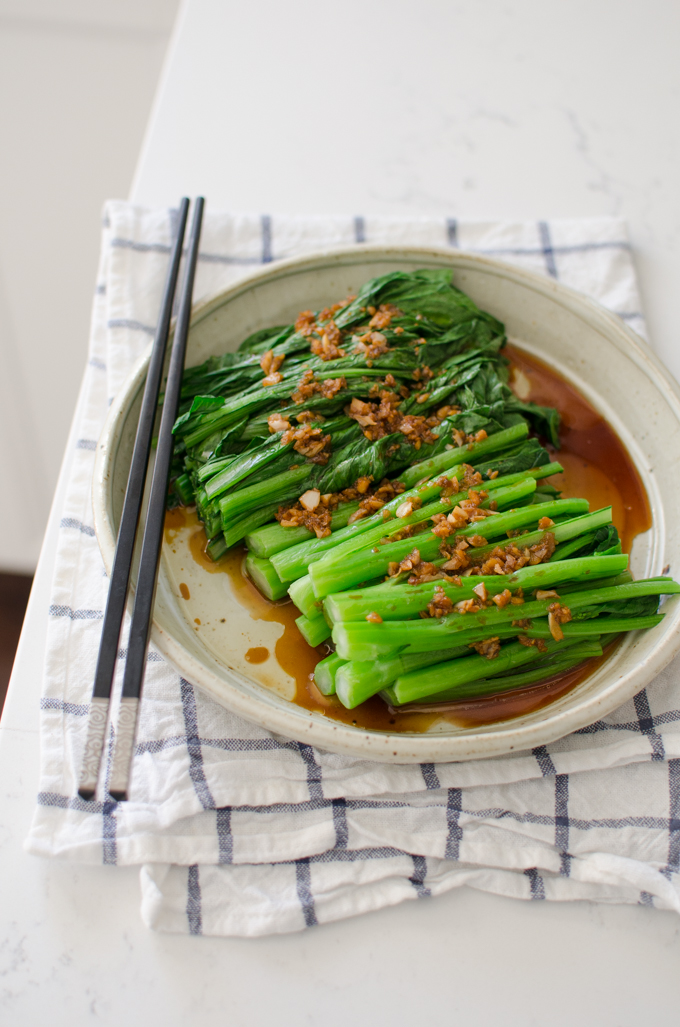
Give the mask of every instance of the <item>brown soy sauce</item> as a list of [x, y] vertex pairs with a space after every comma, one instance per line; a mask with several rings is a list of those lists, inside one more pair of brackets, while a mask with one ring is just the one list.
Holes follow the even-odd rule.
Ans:
[[428, 713], [396, 714], [390, 712], [382, 700], [376, 697], [363, 704], [357, 710], [347, 710], [335, 696], [324, 697], [313, 682], [315, 665], [329, 653], [329, 648], [323, 644], [315, 648], [308, 645], [301, 635], [295, 623], [299, 612], [290, 600], [271, 602], [265, 599], [245, 573], [244, 566], [246, 551], [244, 546], [234, 547], [217, 562], [212, 561], [206, 550], [207, 540], [194, 508], [178, 507], [166, 513], [165, 538], [168, 544], [172, 543], [175, 533], [182, 528], [194, 528], [189, 538], [189, 546], [193, 559], [210, 573], [228, 574], [234, 595], [253, 620], [262, 620], [279, 623], [284, 631], [277, 641], [272, 655], [259, 645], [245, 654], [247, 662], [261, 663], [273, 657], [283, 671], [296, 681], [295, 702], [306, 709], [344, 723], [367, 729], [387, 731], [424, 731], [438, 718]]
[[[277, 640], [273, 656], [281, 668], [296, 681], [295, 703], [310, 711], [362, 729], [397, 733], [426, 731], [438, 720], [470, 728], [515, 718], [542, 708], [569, 692], [598, 668], [610, 654], [613, 647], [575, 669], [553, 677], [541, 683], [496, 696], [446, 704], [427, 710], [423, 706], [409, 711], [393, 711], [377, 696], [353, 710], [346, 710], [335, 696], [322, 696], [313, 681], [315, 665], [329, 653], [328, 646], [309, 647], [294, 624], [298, 613], [291, 601], [272, 603], [264, 598], [243, 571], [245, 548], [236, 546], [215, 564], [206, 552], [206, 537], [193, 509], [178, 508], [166, 514], [166, 537], [169, 542], [177, 528], [196, 524], [190, 540], [191, 556], [210, 573], [228, 573], [235, 595], [254, 620], [275, 621], [283, 626], [283, 635]], [[565, 468], [564, 472], [549, 479], [565, 497], [586, 497], [592, 510], [611, 504], [624, 552], [628, 552], [636, 535], [652, 527], [650, 503], [636, 468], [617, 434], [576, 388], [540, 360], [513, 345], [504, 350], [511, 363], [510, 384], [524, 400], [558, 408], [561, 416], [560, 447], [553, 455]], [[258, 651], [252, 662], [268, 658]]]
[[611, 504], [613, 521], [619, 531], [624, 552], [629, 553], [635, 536], [648, 530], [652, 526], [651, 508], [641, 479], [625, 447], [613, 429], [576, 388], [541, 361], [515, 346], [508, 345], [504, 351], [511, 362], [510, 384], [522, 397], [538, 404], [557, 408], [561, 415], [560, 448], [553, 456], [565, 467], [564, 473], [551, 477], [550, 482], [560, 489], [564, 497], [582, 497], [589, 500], [591, 511]]

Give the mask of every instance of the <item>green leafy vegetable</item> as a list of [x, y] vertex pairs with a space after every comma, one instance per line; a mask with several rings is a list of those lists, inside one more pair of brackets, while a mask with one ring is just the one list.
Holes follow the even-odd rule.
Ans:
[[454, 286], [448, 270], [393, 271], [365, 283], [356, 296], [327, 309], [301, 312], [295, 323], [259, 329], [232, 352], [185, 371], [168, 503], [194, 503], [209, 540], [207, 551], [216, 560], [246, 539], [246, 571], [266, 598], [277, 602], [287, 594], [299, 610], [298, 627], [308, 645], [336, 647], [316, 668], [319, 691], [352, 708], [379, 693], [393, 707], [416, 703], [418, 708], [524, 688], [595, 658], [617, 633], [652, 628], [662, 621], [661, 597], [679, 592], [680, 586], [666, 577], [633, 582], [610, 508], [591, 511], [583, 498], [563, 498], [549, 478], [563, 469], [551, 456], [559, 446], [559, 412], [518, 398], [510, 389], [504, 325]]

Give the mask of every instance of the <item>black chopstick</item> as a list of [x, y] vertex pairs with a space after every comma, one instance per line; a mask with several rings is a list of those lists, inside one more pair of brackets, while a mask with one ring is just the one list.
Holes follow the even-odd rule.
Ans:
[[135, 539], [143, 497], [155, 418], [184, 238], [190, 200], [185, 197], [180, 203], [177, 221], [177, 232], [172, 249], [162, 300], [161, 311], [154, 339], [139, 418], [118, 535], [105, 611], [88, 721], [86, 740], [79, 781], [79, 796], [89, 801], [95, 794], [104, 744], [114, 673], [130, 575]]
[[127, 797], [139, 705], [144, 676], [163, 535], [169, 473], [173, 450], [172, 429], [177, 416], [191, 312], [193, 288], [202, 223], [204, 200], [199, 196], [195, 202], [176, 324], [167, 377], [150, 494], [142, 545], [123, 682], [108, 789], [111, 796], [118, 801], [124, 801]]

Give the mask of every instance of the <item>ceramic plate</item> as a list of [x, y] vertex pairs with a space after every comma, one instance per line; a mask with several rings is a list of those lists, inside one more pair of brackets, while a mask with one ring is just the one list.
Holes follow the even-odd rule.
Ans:
[[[613, 315], [586, 298], [551, 280], [486, 258], [446, 250], [365, 245], [357, 248], [328, 251], [268, 267], [194, 308], [186, 366], [237, 347], [244, 337], [262, 328], [292, 321], [300, 310], [320, 308], [357, 289], [369, 279], [395, 269], [450, 267], [456, 285], [505, 323], [510, 340], [546, 362], [577, 387], [619, 434], [641, 476], [653, 514], [653, 528], [635, 539], [630, 566], [637, 577], [657, 575], [666, 567], [680, 568], [680, 475], [669, 474], [669, 454], [680, 452], [680, 390], [645, 343]], [[649, 632], [628, 634], [609, 660], [572, 691], [544, 708], [508, 721], [467, 729], [441, 723], [426, 733], [395, 734], [356, 728], [308, 711], [290, 701], [294, 691], [293, 679], [271, 661], [251, 666], [244, 657], [251, 647], [273, 648], [282, 629], [277, 623], [253, 619], [228, 574], [211, 574], [192, 561], [189, 551], [191, 528], [183, 528], [163, 550], [152, 633], [153, 644], [181, 674], [227, 708], [270, 731], [340, 753], [389, 762], [438, 762], [488, 757], [545, 744], [598, 720], [646, 686], [680, 649], [680, 596], [666, 601], [664, 622]], [[134, 369], [112, 405], [97, 449], [93, 487], [94, 523], [105, 564], [110, 571], [150, 348]], [[191, 598], [184, 600], [178, 586], [183, 583]]]

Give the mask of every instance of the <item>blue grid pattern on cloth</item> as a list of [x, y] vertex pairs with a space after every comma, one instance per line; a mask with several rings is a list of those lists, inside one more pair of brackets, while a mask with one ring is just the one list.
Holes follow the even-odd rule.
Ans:
[[[547, 747], [475, 763], [393, 767], [325, 753], [255, 728], [212, 703], [150, 650], [136, 755], [135, 790], [131, 803], [80, 800], [75, 785], [106, 585], [88, 506], [94, 449], [109, 403], [152, 334], [175, 212], [145, 211], [117, 201], [107, 205], [84, 402], [60, 530], [41, 711], [42, 785], [27, 847], [36, 853], [110, 864], [142, 863], [142, 909], [146, 922], [161, 930], [244, 935], [295, 930], [407, 899], [428, 897], [462, 884], [533, 900], [583, 898], [680, 908], [680, 731], [680, 694], [673, 665], [655, 683], [609, 717]], [[472, 223], [455, 219], [287, 218], [207, 213], [195, 293], [202, 296], [233, 283], [255, 266], [333, 245], [381, 242], [447, 246], [503, 258], [585, 290], [644, 334], [630, 248], [623, 223], [615, 219], [526, 223]]]

